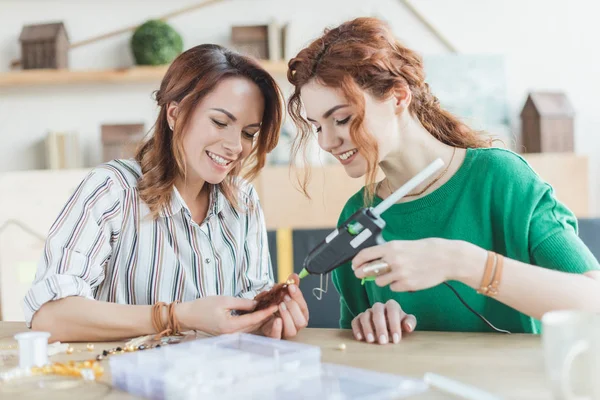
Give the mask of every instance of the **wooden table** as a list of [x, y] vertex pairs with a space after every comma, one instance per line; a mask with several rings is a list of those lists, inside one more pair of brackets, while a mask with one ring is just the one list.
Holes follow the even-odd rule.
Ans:
[[[425, 372], [434, 372], [486, 390], [507, 399], [552, 399], [551, 393], [544, 373], [543, 356], [540, 337], [532, 335], [517, 335], [454, 333], [418, 332], [405, 336], [400, 344], [380, 346], [353, 341], [350, 331], [318, 329], [304, 329], [294, 341], [320, 346], [322, 350], [322, 361], [408, 376], [422, 378]], [[96, 385], [98, 394], [89, 392], [90, 397], [114, 400], [134, 399], [135, 397], [110, 387], [110, 373], [107, 362], [103, 361], [107, 370], [101, 381], [105, 385]], [[71, 355], [63, 354], [52, 357], [51, 361], [82, 360], [93, 358], [104, 349], [116, 347], [117, 343], [96, 343], [93, 354], [87, 351], [76, 352], [86, 348], [86, 343], [72, 344], [77, 351]], [[4, 348], [14, 343], [13, 335], [26, 329], [24, 324], [15, 322], [0, 322], [0, 347]], [[446, 399], [451, 398], [446, 394], [433, 389], [415, 399]], [[338, 350], [339, 343], [346, 343], [346, 350]], [[43, 398], [52, 399], [52, 395], [45, 391]], [[62, 390], [60, 398], [65, 398], [68, 391]]]

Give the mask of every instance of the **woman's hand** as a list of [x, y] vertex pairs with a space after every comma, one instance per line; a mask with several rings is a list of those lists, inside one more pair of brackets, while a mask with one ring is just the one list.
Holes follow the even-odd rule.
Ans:
[[414, 331], [417, 322], [415, 316], [410, 314], [406, 314], [395, 300], [389, 300], [385, 305], [381, 303], [375, 303], [372, 308], [368, 309], [354, 318], [351, 324], [354, 337], [359, 341], [365, 340], [369, 343], [373, 343], [386, 344], [391, 342], [395, 344], [399, 342], [402, 336], [402, 332], [410, 332]]
[[461, 274], [461, 268], [474, 262], [483, 266], [487, 255], [486, 251], [467, 242], [432, 238], [412, 241], [391, 241], [384, 244], [367, 248], [359, 252], [351, 262], [357, 278], [363, 278], [370, 275], [369, 271], [365, 269], [367, 263], [374, 260], [380, 260], [388, 264], [389, 268], [378, 269], [380, 272], [375, 281], [377, 285], [383, 287], [389, 285], [391, 290], [399, 292], [423, 290], [437, 285], [448, 280], [457, 279]]
[[293, 337], [303, 328], [307, 326], [309, 318], [309, 313], [307, 304], [298, 286], [299, 282], [299, 278], [297, 274], [291, 274], [288, 279], [293, 279], [295, 283], [288, 286], [289, 295], [285, 296], [284, 302], [279, 305], [279, 312], [280, 316], [272, 318], [262, 326], [261, 332], [266, 336], [278, 339], [285, 339]]
[[252, 300], [227, 296], [209, 296], [192, 301], [178, 304], [175, 309], [175, 313], [181, 325], [181, 330], [196, 330], [215, 335], [238, 332], [253, 332], [260, 328], [277, 310], [277, 306], [273, 306], [262, 310], [238, 316], [232, 315], [232, 311], [239, 310], [249, 311], [255, 307], [256, 303]]

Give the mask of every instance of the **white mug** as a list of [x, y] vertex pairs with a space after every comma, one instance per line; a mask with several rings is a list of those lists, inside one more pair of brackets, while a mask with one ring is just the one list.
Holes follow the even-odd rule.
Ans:
[[542, 317], [542, 338], [546, 368], [546, 372], [550, 379], [555, 398], [562, 400], [600, 400], [600, 346], [600, 315], [590, 312], [570, 310], [560, 310], [547, 313]]

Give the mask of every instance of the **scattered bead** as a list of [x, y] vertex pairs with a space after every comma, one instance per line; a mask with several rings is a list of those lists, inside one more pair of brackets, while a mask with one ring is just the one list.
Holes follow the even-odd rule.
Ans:
[[109, 355], [109, 352], [106, 350], [105, 349], [102, 353], [103, 356], [105, 357]]
[[145, 350], [146, 348], [146, 346], [144, 345], [140, 345], [138, 348], [138, 350]]
[[342, 351], [346, 350], [346, 345], [345, 343], [341, 343], [337, 346], [338, 350]]
[[88, 343], [86, 347], [87, 347], [87, 350], [91, 352], [92, 351], [94, 350], [94, 344], [90, 343]]
[[71, 346], [69, 346], [66, 351], [67, 354], [72, 354], [74, 352], [74, 348]]
[[98, 355], [96, 358], [97, 361], [102, 361], [104, 358], [104, 356], [102, 355]]
[[117, 347], [116, 350], [117, 352], [121, 352], [122, 350], [122, 348], [121, 347]]

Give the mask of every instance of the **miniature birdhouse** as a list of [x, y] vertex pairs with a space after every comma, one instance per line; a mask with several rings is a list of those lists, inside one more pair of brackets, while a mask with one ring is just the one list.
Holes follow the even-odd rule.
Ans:
[[52, 69], [64, 69], [68, 67], [68, 57], [69, 41], [65, 27], [62, 22], [31, 25], [24, 26], [19, 39], [21, 44], [21, 62], [23, 69], [51, 68]]
[[521, 113], [522, 127], [522, 141], [525, 148], [524, 153], [570, 152], [574, 152], [574, 110], [570, 102], [564, 93], [554, 92], [534, 92], [529, 94]]

